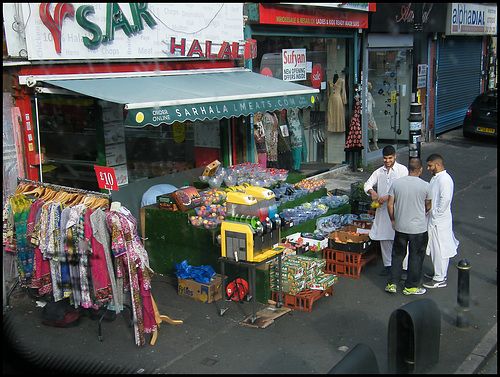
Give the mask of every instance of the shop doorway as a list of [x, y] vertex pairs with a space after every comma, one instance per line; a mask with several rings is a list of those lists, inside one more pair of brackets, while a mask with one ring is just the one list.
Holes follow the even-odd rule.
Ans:
[[394, 145], [396, 149], [407, 146], [409, 135], [408, 119], [411, 100], [411, 82], [410, 49], [374, 49], [368, 51], [368, 88], [366, 101], [367, 105], [367, 119], [366, 123], [368, 131], [368, 137], [364, 144], [368, 152], [375, 152], [387, 145]]

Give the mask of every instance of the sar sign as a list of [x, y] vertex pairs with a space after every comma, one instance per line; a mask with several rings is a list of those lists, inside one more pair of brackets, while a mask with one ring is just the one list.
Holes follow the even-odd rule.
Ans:
[[283, 81], [299, 81], [306, 80], [306, 49], [282, 49], [283, 73]]

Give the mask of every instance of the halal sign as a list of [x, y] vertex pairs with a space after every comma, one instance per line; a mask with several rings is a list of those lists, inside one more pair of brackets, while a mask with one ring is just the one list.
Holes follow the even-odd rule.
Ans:
[[317, 64], [313, 66], [311, 74], [311, 80], [313, 88], [317, 89], [320, 88], [321, 83], [322, 79], [322, 70], [320, 65]]

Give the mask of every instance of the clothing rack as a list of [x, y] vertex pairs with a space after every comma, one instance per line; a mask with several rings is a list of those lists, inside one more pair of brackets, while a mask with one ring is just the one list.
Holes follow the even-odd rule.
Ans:
[[[25, 184], [33, 186], [46, 188], [51, 190], [60, 191], [64, 191], [70, 193], [74, 193], [87, 196], [92, 196], [102, 198], [111, 202], [111, 194], [70, 187], [54, 184], [41, 182], [18, 177], [17, 182], [18, 186], [21, 184]], [[101, 329], [101, 324], [103, 321], [110, 322], [115, 320], [118, 314], [114, 313], [111, 317], [107, 316], [108, 312], [113, 312], [108, 305], [104, 308], [104, 312], [99, 316], [98, 325], [98, 340], [103, 341]], [[133, 327], [133, 313], [131, 308], [127, 303], [122, 303], [122, 306], [130, 311], [130, 320], [129, 327]], [[10, 296], [19, 284], [19, 280], [12, 286], [7, 295], [7, 307], [8, 305], [8, 301]], [[31, 297], [38, 298], [40, 297], [33, 296], [27, 288], [23, 288]], [[95, 314], [90, 314], [91, 319], [94, 319]], [[86, 313], [88, 310], [84, 310]]]
[[21, 183], [25, 183], [40, 187], [44, 187], [55, 190], [73, 192], [82, 194], [87, 195], [91, 195], [105, 198], [106, 199], [111, 200], [111, 193], [104, 193], [88, 190], [69, 187], [64, 186], [55, 184], [41, 182], [27, 179], [18, 177], [17, 179], [18, 185]]

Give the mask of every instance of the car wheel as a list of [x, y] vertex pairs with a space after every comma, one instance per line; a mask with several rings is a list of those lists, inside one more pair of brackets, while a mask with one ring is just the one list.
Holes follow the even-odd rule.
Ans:
[[466, 138], [472, 138], [474, 137], [474, 133], [469, 132], [464, 129], [463, 132], [463, 136]]

